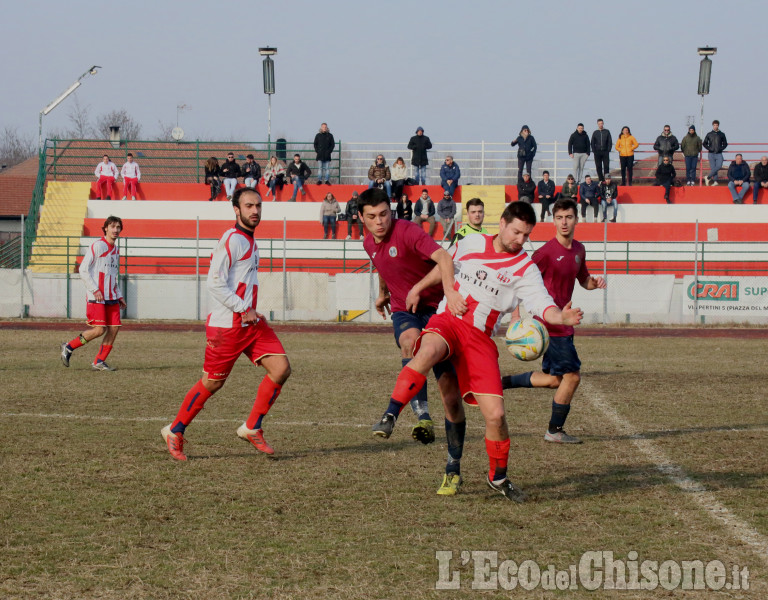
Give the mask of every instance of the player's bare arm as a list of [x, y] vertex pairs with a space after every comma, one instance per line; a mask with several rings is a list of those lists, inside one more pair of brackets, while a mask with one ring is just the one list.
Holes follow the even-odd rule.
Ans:
[[580, 324], [583, 317], [583, 311], [579, 308], [572, 308], [572, 302], [568, 302], [563, 308], [562, 310], [554, 306], [549, 308], [544, 312], [543, 317], [548, 323], [555, 325], [561, 325], [574, 326]]
[[376, 311], [383, 317], [381, 318], [386, 319], [387, 315], [391, 314], [390, 301], [390, 292], [384, 280], [379, 275], [379, 294], [375, 302]]
[[435, 251], [430, 258], [436, 263], [439, 270], [447, 303], [447, 308], [453, 315], [458, 316], [463, 315], [467, 310], [466, 302], [462, 295], [455, 289], [454, 264], [453, 260], [448, 252], [441, 248]]

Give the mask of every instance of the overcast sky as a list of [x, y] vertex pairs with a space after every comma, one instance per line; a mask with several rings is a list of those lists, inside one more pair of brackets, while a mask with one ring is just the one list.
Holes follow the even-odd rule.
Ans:
[[38, 112], [94, 63], [103, 69], [44, 119], [44, 131], [67, 127], [75, 96], [96, 115], [123, 108], [140, 122], [146, 139], [159, 133], [158, 122], [175, 123], [178, 103], [192, 106], [179, 119], [188, 141], [199, 137], [264, 141], [267, 133], [267, 98], [263, 92], [260, 46], [276, 45], [276, 93], [272, 99], [272, 134], [298, 141], [312, 141], [320, 123], [326, 121], [338, 140], [365, 142], [405, 142], [421, 125], [434, 142], [509, 142], [525, 122], [539, 141], [565, 141], [581, 120], [590, 132], [600, 115], [615, 133], [626, 123], [640, 141], [652, 141], [667, 122], [678, 136], [684, 135], [689, 114], [699, 123], [700, 97], [696, 94], [699, 64], [697, 46], [712, 45], [719, 49], [713, 60], [711, 94], [705, 98], [705, 124], [717, 117], [731, 142], [767, 142], [768, 75], [764, 69], [768, 2], [747, 0], [732, 4], [699, 0], [629, 2], [515, 1], [470, 2], [430, 1], [241, 2], [136, 0], [128, 2], [90, 2], [82, 0], [23, 2], [4, 0], [0, 30], [4, 57], [0, 64], [0, 127], [17, 127], [22, 134], [37, 137]]

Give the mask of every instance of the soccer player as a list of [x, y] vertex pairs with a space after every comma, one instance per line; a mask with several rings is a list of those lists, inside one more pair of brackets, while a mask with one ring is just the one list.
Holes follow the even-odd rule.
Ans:
[[[366, 236], [363, 245], [379, 274], [379, 294], [374, 304], [382, 318], [391, 313], [396, 343], [401, 351], [403, 366], [411, 359], [413, 346], [420, 332], [434, 313], [445, 291], [449, 310], [461, 314], [466, 308], [464, 300], [454, 289], [453, 267], [450, 255], [443, 249], [418, 225], [403, 219], [392, 220], [389, 197], [386, 192], [376, 187], [362, 192], [358, 203], [360, 218], [371, 235]], [[418, 421], [412, 430], [412, 437], [425, 445], [434, 441], [434, 425], [428, 410], [426, 381], [422, 381], [413, 394], [411, 405]], [[449, 363], [436, 363], [434, 372], [441, 394], [458, 394], [453, 378], [446, 376], [453, 370]], [[389, 439], [400, 411], [393, 412], [388, 410], [372, 429], [375, 436]], [[409, 296], [410, 289], [437, 265], [440, 276], [433, 286], [423, 292], [419, 307], [419, 296]]]
[[[580, 361], [573, 342], [574, 330], [570, 325], [546, 322], [550, 337], [550, 343], [542, 363], [543, 372], [528, 372], [503, 378], [502, 384], [504, 389], [523, 387], [539, 387], [556, 389], [553, 401], [550, 422], [544, 437], [547, 442], [574, 444], [582, 443], [580, 439], [565, 432], [563, 428], [570, 409], [570, 404], [580, 382]], [[546, 288], [560, 308], [570, 304], [576, 280], [585, 290], [606, 289], [605, 278], [591, 276], [587, 270], [584, 246], [573, 238], [578, 220], [576, 203], [570, 199], [560, 199], [553, 206], [553, 220], [557, 235], [533, 253], [532, 259], [540, 269]]]
[[451, 241], [451, 245], [455, 245], [460, 240], [470, 234], [479, 233], [488, 234], [488, 231], [483, 227], [484, 215], [484, 204], [480, 198], [473, 198], [466, 202], [467, 216], [467, 221], [454, 235]]
[[93, 371], [116, 371], [105, 362], [112, 349], [121, 324], [120, 309], [127, 307], [118, 283], [119, 261], [119, 249], [115, 243], [123, 228], [122, 220], [115, 216], [109, 216], [102, 226], [103, 236], [88, 248], [79, 269], [79, 274], [85, 285], [87, 298], [86, 315], [86, 322], [91, 327], [69, 342], [61, 344], [61, 360], [65, 367], [69, 367], [71, 356], [76, 349], [99, 337], [105, 336], [92, 366]]
[[[423, 383], [428, 370], [438, 362], [449, 358], [454, 366], [461, 395], [465, 402], [478, 405], [485, 420], [485, 443], [490, 465], [487, 484], [511, 501], [522, 502], [527, 496], [507, 478], [507, 466], [510, 444], [508, 428], [505, 416], [497, 346], [491, 337], [496, 333], [502, 316], [512, 311], [521, 301], [528, 311], [553, 324], [577, 326], [584, 314], [569, 303], [560, 310], [547, 292], [538, 269], [523, 248], [536, 222], [534, 209], [526, 202], [510, 203], [501, 216], [499, 234], [494, 236], [482, 234], [471, 235], [458, 242], [453, 251], [456, 287], [467, 304], [467, 310], [460, 318], [449, 313], [443, 301], [418, 338], [414, 351], [414, 357], [401, 371], [391, 397], [388, 412], [397, 414]], [[444, 398], [446, 433], [449, 457], [443, 482], [437, 494], [454, 495], [461, 485], [460, 465], [466, 428], [466, 419], [461, 398]], [[440, 279], [434, 270], [413, 288], [412, 294], [417, 294]]]
[[206, 325], [207, 342], [202, 377], [187, 393], [173, 422], [162, 429], [161, 433], [173, 458], [187, 461], [184, 451], [186, 428], [203, 407], [206, 401], [224, 385], [237, 359], [243, 353], [253, 364], [263, 366], [267, 374], [259, 385], [253, 407], [245, 422], [237, 430], [237, 435], [261, 452], [272, 455], [275, 450], [263, 439], [262, 420], [276, 400], [291, 371], [284, 348], [262, 314], [257, 312], [259, 254], [253, 231], [260, 223], [262, 207], [261, 197], [256, 190], [246, 187], [234, 191], [232, 201], [236, 222], [220, 239], [212, 256], [207, 281], [211, 308]]

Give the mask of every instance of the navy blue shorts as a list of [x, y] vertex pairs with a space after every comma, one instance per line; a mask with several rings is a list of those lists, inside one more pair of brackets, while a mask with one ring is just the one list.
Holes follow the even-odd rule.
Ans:
[[565, 337], [551, 337], [549, 346], [543, 358], [542, 369], [544, 373], [555, 376], [561, 376], [567, 373], [575, 373], [580, 371], [581, 363], [574, 345], [573, 336]]
[[[400, 349], [399, 337], [405, 331], [412, 328], [422, 331], [426, 326], [429, 320], [436, 312], [436, 308], [428, 307], [415, 313], [404, 311], [399, 311], [393, 312], [391, 316], [396, 344]], [[433, 372], [436, 379], [439, 379], [443, 373], [450, 373], [455, 375], [455, 370], [449, 359], [436, 364], [433, 368]]]

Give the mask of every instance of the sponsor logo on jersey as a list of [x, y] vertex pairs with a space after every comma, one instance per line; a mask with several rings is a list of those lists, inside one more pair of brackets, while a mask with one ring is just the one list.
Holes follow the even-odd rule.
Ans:
[[499, 271], [496, 275], [497, 280], [504, 284], [507, 284], [511, 282], [511, 278], [509, 276], [507, 271]]
[[483, 281], [487, 279], [488, 273], [482, 270], [478, 270], [476, 273], [477, 280], [478, 279], [482, 281]]
[[562, 255], [560, 256], [555, 260], [558, 262], [564, 258], [564, 256]]
[[[487, 273], [483, 271], [479, 271], [473, 276], [462, 271], [459, 274], [459, 278], [493, 295], [498, 295], [500, 290], [490, 283], [484, 281], [487, 277]], [[482, 280], [477, 276], [482, 273], [484, 276]]]
[[390, 247], [388, 252], [390, 257], [394, 258], [397, 257], [398, 253], [397, 249], [395, 246], [391, 246], [393, 247]]

